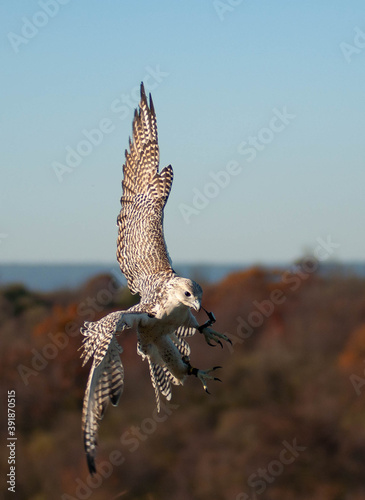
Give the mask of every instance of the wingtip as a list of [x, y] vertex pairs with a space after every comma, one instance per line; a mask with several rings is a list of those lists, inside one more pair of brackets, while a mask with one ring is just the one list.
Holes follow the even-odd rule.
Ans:
[[88, 453], [87, 452], [86, 458], [87, 456], [87, 463], [89, 472], [91, 475], [92, 476], [97, 472], [95, 464], [95, 460], [93, 456]]
[[141, 101], [146, 101], [146, 97], [145, 90], [143, 82], [141, 82], [140, 90], [141, 92]]
[[[144, 101], [145, 101], [147, 105], [147, 99], [143, 81], [142, 81], [140, 86], [141, 98], [141, 102]], [[154, 115], [155, 111], [154, 106], [152, 98], [151, 93], [149, 93], [149, 106], [150, 110]]]
[[86, 453], [86, 457], [88, 469], [90, 474], [92, 475], [97, 472], [96, 470], [94, 453], [95, 455], [95, 447], [91, 452], [90, 449], [87, 444], [86, 435], [84, 431], [84, 448]]
[[155, 115], [155, 111], [153, 102], [151, 92], [149, 95], [149, 104], [150, 110], [153, 115]]

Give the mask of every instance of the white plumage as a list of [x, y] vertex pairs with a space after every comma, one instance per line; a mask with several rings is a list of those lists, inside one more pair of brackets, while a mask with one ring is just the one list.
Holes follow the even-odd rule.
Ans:
[[84, 335], [83, 346], [84, 365], [92, 356], [93, 360], [86, 388], [83, 407], [82, 426], [88, 466], [91, 473], [95, 472], [95, 454], [99, 421], [102, 417], [109, 402], [117, 406], [123, 389], [124, 374], [120, 356], [122, 350], [115, 337], [125, 329], [135, 328], [137, 332], [137, 353], [148, 360], [158, 411], [160, 407], [160, 394], [171, 400], [171, 384], [178, 385], [183, 383], [187, 375], [195, 375], [202, 381], [205, 391], [207, 379], [220, 380], [210, 374], [218, 367], [205, 371], [191, 367], [189, 360], [190, 348], [186, 339], [198, 331], [203, 334], [208, 344], [213, 340], [221, 344], [220, 339], [230, 341], [225, 335], [216, 332], [209, 327], [215, 320], [211, 313], [207, 322], [200, 327], [191, 310], [200, 311], [203, 290], [195, 281], [178, 277], [172, 268], [163, 233], [163, 210], [169, 195], [173, 178], [172, 166], [168, 166], [159, 173], [159, 154], [156, 119], [151, 95], [148, 104], [143, 85], [141, 83], [141, 100], [133, 121], [133, 141], [130, 140], [123, 171], [123, 194], [121, 200], [121, 210], [117, 220], [119, 229], [117, 244], [117, 258], [132, 293], [139, 293], [141, 298], [139, 303], [125, 311], [116, 311], [95, 322], [86, 322], [80, 332]]

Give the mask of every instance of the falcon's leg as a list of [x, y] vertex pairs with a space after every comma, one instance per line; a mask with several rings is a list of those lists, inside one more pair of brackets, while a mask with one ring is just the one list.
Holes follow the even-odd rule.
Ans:
[[195, 375], [202, 383], [204, 390], [209, 394], [210, 394], [207, 388], [207, 380], [210, 380], [221, 381], [220, 379], [211, 375], [211, 372], [213, 372], [218, 369], [222, 367], [220, 366], [216, 366], [211, 369], [207, 370], [202, 370], [195, 368], [192, 367], [190, 363], [189, 358], [185, 355], [182, 359], [184, 363], [188, 366], [188, 369], [187, 374], [190, 375]]
[[219, 344], [223, 347], [222, 342], [219, 340], [221, 339], [228, 342], [232, 344], [229, 338], [225, 334], [221, 334], [210, 328], [210, 326], [216, 322], [215, 316], [212, 312], [208, 312], [207, 310], [203, 308], [208, 316], [208, 321], [202, 325], [196, 328], [198, 331], [203, 334], [208, 345], [213, 346], [215, 345], [211, 343], [211, 339], [212, 340]]
[[208, 317], [208, 321], [207, 321], [202, 325], [197, 328], [201, 333], [203, 329], [207, 327], [209, 327], [216, 322], [216, 319], [213, 312], [208, 312], [203, 306], [202, 308], [206, 313]]

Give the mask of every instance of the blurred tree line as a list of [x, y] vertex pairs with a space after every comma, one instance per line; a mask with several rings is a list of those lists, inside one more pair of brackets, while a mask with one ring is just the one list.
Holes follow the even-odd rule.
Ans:
[[[326, 276], [303, 270], [300, 265], [287, 272], [257, 268], [230, 275], [220, 283], [204, 287], [203, 305], [217, 316], [216, 329], [231, 336], [232, 346], [210, 348], [198, 335], [191, 340], [193, 365], [204, 369], [220, 364], [223, 383], [212, 382], [209, 387], [211, 396], [204, 393], [198, 380], [191, 376], [183, 387], [174, 387], [172, 400], [157, 414], [147, 364], [137, 355], [135, 332], [125, 332], [119, 340], [123, 348], [122, 361], [125, 368], [125, 389], [118, 408], [109, 407], [101, 426], [97, 459], [98, 474], [92, 478], [88, 475], [80, 431], [82, 400], [89, 368], [81, 366], [79, 329], [83, 322], [97, 319], [114, 310], [128, 308], [138, 300], [108, 275], [97, 276], [78, 290], [61, 290], [48, 294], [34, 292], [19, 284], [1, 287], [0, 292], [1, 360], [0, 366], [2, 403], [0, 420], [3, 439], [0, 452], [3, 498], [8, 498], [6, 479], [8, 464], [6, 400], [8, 390], [16, 390], [16, 498], [31, 500], [56, 499], [91, 499], [120, 498], [141, 500], [188, 499], [246, 500], [259, 498], [271, 500], [309, 499], [314, 500], [359, 500], [365, 497], [365, 280], [336, 272]], [[206, 321], [203, 313], [198, 320]]]

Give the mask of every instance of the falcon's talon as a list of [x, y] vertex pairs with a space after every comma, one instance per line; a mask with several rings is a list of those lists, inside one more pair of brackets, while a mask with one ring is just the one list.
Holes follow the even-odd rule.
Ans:
[[[219, 333], [212, 329], [203, 325], [202, 326], [202, 327], [197, 328], [204, 336], [206, 343], [211, 346], [214, 346], [218, 344], [223, 348], [223, 345], [221, 340], [228, 342], [232, 344], [230, 340], [226, 335]], [[213, 344], [209, 341], [213, 341], [217, 344]]]
[[195, 368], [194, 368], [189, 364], [191, 363], [183, 359], [184, 361], [188, 366], [188, 375], [195, 375], [201, 382], [203, 386], [203, 388], [209, 395], [210, 393], [207, 387], [207, 380], [214, 380], [222, 382], [218, 377], [213, 377], [215, 376], [210, 375], [210, 373], [218, 369], [223, 368], [220, 366], [216, 366], [210, 369], [206, 370], [202, 370]]

